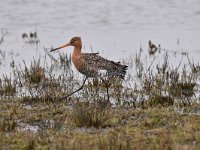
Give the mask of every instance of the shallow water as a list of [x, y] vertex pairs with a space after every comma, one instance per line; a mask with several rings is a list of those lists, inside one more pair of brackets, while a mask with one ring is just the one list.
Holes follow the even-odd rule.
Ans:
[[[44, 54], [43, 47], [51, 48], [51, 46], [55, 47], [67, 41], [74, 36], [81, 36], [84, 44], [84, 51], [91, 52], [91, 45], [94, 52], [99, 51], [102, 56], [118, 61], [120, 59], [127, 59], [130, 55], [134, 55], [139, 50], [140, 46], [147, 51], [148, 43], [150, 39], [157, 44], [161, 44], [163, 48], [171, 50], [182, 50], [188, 52], [197, 64], [200, 57], [200, 9], [200, 0], [184, 0], [176, 1], [170, 0], [166, 1], [162, 0], [145, 0], [141, 1], [123, 0], [104, 0], [100, 1], [96, 0], [58, 0], [51, 0], [47, 1], [43, 0], [17, 0], [15, 1], [11, 0], [1, 1], [0, 10], [0, 29], [6, 30], [8, 34], [6, 36], [2, 45], [0, 45], [0, 49], [5, 52], [6, 58], [0, 67], [1, 73], [9, 73], [10, 69], [10, 63], [13, 59], [16, 63], [20, 63], [24, 59], [27, 63], [34, 57], [39, 57], [44, 58]], [[38, 46], [27, 44], [25, 42], [21, 37], [22, 33], [34, 32], [37, 31], [40, 42]], [[68, 48], [68, 50], [64, 50], [64, 52], [71, 53], [71, 48]], [[4, 59], [0, 56], [0, 60]]]

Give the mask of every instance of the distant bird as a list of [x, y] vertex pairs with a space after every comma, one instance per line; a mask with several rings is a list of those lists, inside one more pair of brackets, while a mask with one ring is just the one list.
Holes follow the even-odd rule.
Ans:
[[[98, 53], [81, 53], [82, 46], [82, 42], [80, 37], [73, 37], [70, 41], [70, 42], [59, 47], [51, 50], [50, 52], [66, 47], [70, 46], [74, 46], [74, 49], [72, 55], [72, 61], [76, 69], [81, 73], [86, 76], [81, 87], [75, 91], [61, 98], [62, 99], [64, 99], [77, 92], [81, 90], [83, 87], [87, 79], [91, 77], [94, 78], [100, 78], [105, 84], [105, 86], [107, 82], [103, 79], [102, 72], [103, 71], [107, 73], [105, 74], [109, 77], [118, 77], [122, 79], [124, 79], [128, 66], [120, 64], [120, 62], [115, 62], [104, 58], [98, 55]], [[107, 95], [109, 101], [108, 87], [107, 85]]]
[[158, 49], [156, 45], [151, 42], [151, 40], [149, 40], [149, 54], [151, 55], [155, 54]]
[[29, 38], [37, 38], [37, 32], [32, 33], [31, 31], [29, 36], [31, 37]]
[[23, 33], [22, 36], [22, 38], [28, 38], [28, 35], [25, 33]]

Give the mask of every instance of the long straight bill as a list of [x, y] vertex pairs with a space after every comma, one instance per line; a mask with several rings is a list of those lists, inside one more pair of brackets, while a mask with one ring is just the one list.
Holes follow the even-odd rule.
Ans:
[[66, 43], [68, 44], [65, 44], [57, 48], [50, 50], [50, 52], [58, 50], [62, 48], [70, 46], [70, 43]]

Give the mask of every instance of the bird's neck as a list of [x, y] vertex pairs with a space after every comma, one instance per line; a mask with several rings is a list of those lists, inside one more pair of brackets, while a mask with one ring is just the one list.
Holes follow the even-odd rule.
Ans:
[[72, 60], [74, 57], [74, 59], [80, 56], [81, 52], [82, 46], [75, 46], [72, 54]]

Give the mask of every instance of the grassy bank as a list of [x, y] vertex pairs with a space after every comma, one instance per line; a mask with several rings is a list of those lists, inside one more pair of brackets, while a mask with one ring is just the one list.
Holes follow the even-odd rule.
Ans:
[[[15, 102], [11, 101], [1, 101], [0, 116], [1, 116], [0, 125], [0, 149], [114, 149], [178, 149], [199, 149], [200, 145], [200, 119], [199, 115], [195, 114], [194, 110], [200, 110], [200, 105], [195, 105], [182, 109], [182, 112], [178, 112], [174, 110], [174, 107], [166, 107], [158, 106], [153, 108], [139, 109], [128, 108], [130, 109], [105, 107], [103, 109], [104, 115], [98, 117], [89, 115], [84, 116], [85, 113], [91, 110], [91, 105], [83, 103], [79, 103], [79, 108], [72, 109], [64, 107], [63, 103], [59, 103], [55, 108], [52, 104], [46, 104], [42, 103], [32, 106], [32, 110], [28, 106], [24, 107], [23, 101], [19, 100]], [[87, 127], [87, 124], [81, 124], [76, 120], [81, 118], [87, 120], [99, 120], [99, 128], [92, 127], [94, 126]], [[99, 114], [100, 112], [98, 107], [93, 108], [96, 112], [93, 114]], [[78, 110], [82, 109], [82, 115], [77, 115]], [[27, 124], [33, 126], [29, 128], [25, 128]], [[39, 128], [33, 130], [34, 126]]]

